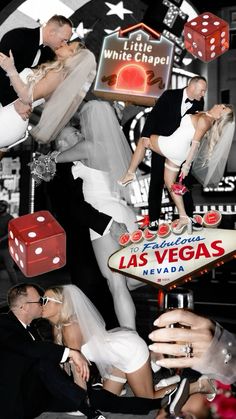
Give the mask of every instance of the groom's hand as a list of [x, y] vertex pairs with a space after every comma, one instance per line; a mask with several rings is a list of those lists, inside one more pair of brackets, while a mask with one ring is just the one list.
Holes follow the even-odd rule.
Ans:
[[110, 233], [113, 239], [114, 239], [118, 244], [120, 236], [125, 233], [128, 232], [126, 225], [123, 223], [119, 223], [113, 220], [113, 221], [110, 228]]
[[81, 377], [84, 381], [88, 381], [89, 379], [90, 372], [89, 369], [88, 362], [82, 353], [78, 352], [80, 351], [70, 349], [69, 354], [70, 362], [74, 362], [73, 363], [77, 371], [81, 376]]
[[19, 99], [14, 102], [14, 106], [16, 111], [21, 117], [24, 120], [28, 119], [32, 111], [31, 106], [27, 104], [26, 106], [20, 99]]

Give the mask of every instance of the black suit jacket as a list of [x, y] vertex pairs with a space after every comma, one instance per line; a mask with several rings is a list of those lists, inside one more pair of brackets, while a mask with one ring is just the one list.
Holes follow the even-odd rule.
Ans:
[[[62, 346], [47, 342], [34, 341], [28, 332], [11, 311], [9, 314], [0, 314], [0, 358], [1, 362], [0, 383], [0, 405], [1, 413], [0, 415], [2, 419], [21, 419], [25, 417], [24, 414], [23, 397], [22, 393], [25, 385], [24, 379], [31, 371], [33, 365], [40, 359], [44, 359], [59, 365], [65, 348]], [[30, 380], [33, 387], [41, 390], [40, 383], [34, 381], [35, 377], [30, 375]], [[43, 396], [39, 394], [38, 397]]]
[[[172, 134], [179, 126], [181, 121], [181, 106], [183, 95], [183, 89], [177, 89], [173, 90], [166, 90], [160, 97], [150, 113], [145, 124], [142, 132], [142, 136], [149, 136], [153, 134], [159, 135], [163, 135], [167, 136]], [[197, 111], [202, 111], [204, 106], [204, 100], [202, 99], [199, 101], [194, 100], [192, 106], [186, 113], [194, 114]]]
[[[22, 71], [23, 69], [28, 67], [32, 67], [33, 62], [39, 48], [39, 39], [40, 33], [39, 28], [32, 29], [28, 28], [18, 28], [10, 31], [6, 33], [3, 37], [0, 42], [0, 51], [9, 56], [9, 51], [11, 50], [13, 54], [16, 68], [18, 72]], [[17, 95], [14, 90], [10, 85], [10, 81], [4, 70], [0, 69], [0, 103], [4, 106], [10, 103], [16, 99]], [[38, 64], [51, 60], [55, 57], [54, 52], [48, 47], [44, 47], [41, 52], [40, 60]]]

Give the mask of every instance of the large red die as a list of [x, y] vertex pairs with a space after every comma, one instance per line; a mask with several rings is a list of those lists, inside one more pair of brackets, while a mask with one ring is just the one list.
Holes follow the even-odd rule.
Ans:
[[23, 273], [26, 276], [30, 277], [38, 275], [57, 269], [65, 265], [66, 261], [66, 233], [54, 217], [47, 211], [39, 211], [32, 214], [28, 214], [11, 220], [8, 225], [9, 239], [9, 250], [12, 257]]
[[203, 61], [209, 62], [221, 55], [228, 50], [229, 46], [229, 26], [227, 22], [220, 18], [209, 12], [205, 12], [192, 20], [186, 23], [184, 27], [184, 34], [185, 46], [188, 51], [193, 55]]

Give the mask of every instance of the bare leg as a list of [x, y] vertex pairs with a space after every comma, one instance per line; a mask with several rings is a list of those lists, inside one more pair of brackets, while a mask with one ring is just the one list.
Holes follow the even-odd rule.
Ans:
[[118, 183], [123, 186], [125, 186], [129, 183], [133, 181], [135, 178], [135, 173], [139, 164], [141, 163], [144, 158], [145, 154], [145, 143], [143, 138], [140, 138], [138, 142], [137, 146], [133, 155], [127, 172], [119, 179]]
[[134, 153], [131, 160], [128, 170], [126, 173], [118, 182], [120, 185], [125, 186], [129, 183], [133, 181], [135, 177], [135, 170], [136, 172], [138, 166], [142, 161], [144, 159], [145, 153], [146, 148], [150, 148], [153, 151], [161, 155], [162, 155], [161, 151], [158, 144], [158, 135], [151, 135], [151, 137], [142, 137], [140, 138]]
[[108, 391], [112, 392], [113, 394], [120, 395], [121, 392], [124, 385], [127, 381], [126, 376], [126, 374], [120, 370], [116, 368], [114, 368], [111, 373], [109, 377], [109, 378], [104, 379], [103, 384], [103, 388]]
[[153, 387], [151, 367], [150, 366], [150, 360], [148, 360], [140, 369], [132, 373], [126, 374], [128, 382], [135, 396], [150, 398], [162, 398], [168, 392], [173, 390], [176, 386], [175, 384], [173, 385], [167, 386], [157, 391], [155, 391]]
[[135, 306], [127, 286], [126, 279], [124, 275], [111, 271], [107, 265], [107, 261], [111, 254], [118, 250], [118, 246], [114, 239], [109, 234], [105, 236], [93, 241], [92, 243], [96, 258], [101, 272], [103, 276], [107, 279], [108, 285], [112, 295], [114, 306], [115, 312], [120, 325], [120, 326], [124, 326], [136, 330], [135, 318], [136, 312]]
[[104, 381], [103, 388], [115, 394], [119, 395], [121, 391], [124, 384], [118, 381], [125, 381], [127, 380], [135, 396], [148, 398], [152, 399], [157, 398], [162, 398], [166, 394], [174, 389], [176, 385], [167, 386], [157, 391], [154, 390], [152, 380], [152, 376], [149, 359], [141, 368], [134, 372], [125, 374], [125, 373], [117, 369], [113, 369], [111, 377]]

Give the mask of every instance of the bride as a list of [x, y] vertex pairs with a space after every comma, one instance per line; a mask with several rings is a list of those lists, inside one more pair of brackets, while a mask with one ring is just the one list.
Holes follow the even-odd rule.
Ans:
[[[94, 362], [97, 366], [103, 380], [103, 389], [106, 390], [109, 398], [109, 393], [119, 395], [127, 380], [134, 395], [142, 398], [143, 402], [147, 407], [149, 405], [157, 409], [165, 406], [165, 399], [160, 400], [167, 395], [173, 394], [173, 402], [169, 406], [171, 413], [178, 414], [182, 406], [189, 396], [189, 385], [186, 379], [182, 380], [179, 385], [173, 384], [155, 391], [153, 387], [152, 376], [149, 359], [149, 351], [147, 346], [143, 339], [138, 335], [136, 331], [131, 331], [124, 328], [118, 328], [108, 331], [106, 330], [104, 321], [100, 314], [81, 290], [74, 285], [66, 285], [59, 287], [53, 287], [46, 290], [42, 302], [43, 306], [42, 317], [48, 319], [53, 326], [53, 334], [55, 343], [79, 350], [85, 357], [89, 361]], [[86, 389], [86, 383], [72, 365], [70, 365], [74, 380], [79, 385]], [[120, 406], [126, 403], [125, 399], [120, 398]], [[168, 401], [172, 401], [172, 398], [167, 397]], [[156, 399], [151, 401], [147, 399]]]
[[[94, 56], [90, 51], [86, 49], [76, 40], [64, 45], [56, 50], [56, 60], [41, 65], [35, 69], [26, 68], [19, 75], [14, 64], [14, 58], [11, 52], [9, 57], [0, 52], [0, 67], [6, 71], [10, 79], [12, 86], [23, 103], [32, 105], [32, 109], [45, 101], [47, 102], [38, 125], [30, 133], [40, 142], [46, 142], [51, 141], [66, 124], [72, 116], [82, 101], [95, 76], [96, 64]], [[29, 120], [27, 119], [23, 120], [20, 115], [16, 112], [13, 102], [8, 105], [0, 108], [0, 148], [5, 148], [16, 143], [23, 138], [27, 129]]]
[[[124, 328], [118, 328], [107, 331], [103, 319], [91, 302], [79, 288], [72, 284], [59, 287], [53, 287], [46, 290], [42, 302], [43, 306], [42, 317], [48, 319], [53, 326], [53, 334], [55, 343], [79, 350], [89, 360], [96, 364], [103, 380], [103, 388], [106, 392], [107, 402], [112, 393], [118, 396], [121, 392], [122, 388], [127, 381], [133, 393], [137, 398], [119, 398], [120, 413], [135, 413], [133, 405], [133, 411], [127, 411], [127, 403], [136, 405], [137, 409], [141, 397], [142, 403], [137, 414], [142, 415], [142, 409], [159, 409], [166, 406], [171, 414], [179, 415], [180, 411], [190, 394], [199, 393], [207, 394], [213, 390], [211, 382], [205, 376], [189, 385], [188, 381], [185, 377], [180, 382], [154, 390], [149, 359], [149, 352], [146, 344], [136, 331], [131, 331]], [[86, 383], [76, 371], [71, 363], [68, 372], [72, 372], [74, 381], [79, 385], [86, 389]], [[99, 406], [103, 411], [103, 406]]]
[[[130, 198], [128, 192], [118, 186], [116, 180], [128, 166], [128, 163], [132, 153], [112, 107], [107, 101], [91, 100], [84, 105], [79, 114], [82, 136], [78, 137], [79, 131], [72, 127], [66, 127], [60, 134], [57, 140], [60, 145], [63, 141], [74, 145], [57, 155], [57, 163], [74, 162], [72, 173], [75, 179], [79, 177], [83, 179], [83, 192], [85, 200], [98, 210], [111, 216], [114, 220], [125, 224], [129, 231], [134, 231], [137, 227], [135, 214], [125, 201]], [[116, 315], [120, 325], [134, 329], [136, 328], [135, 319], [136, 312], [134, 303], [129, 291], [142, 285], [140, 281], [126, 277], [116, 272], [112, 272], [106, 264], [110, 255], [119, 249], [119, 244], [114, 240], [109, 232], [101, 236], [90, 228], [90, 235], [94, 251], [101, 273], [107, 280], [112, 295]]]

